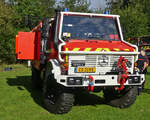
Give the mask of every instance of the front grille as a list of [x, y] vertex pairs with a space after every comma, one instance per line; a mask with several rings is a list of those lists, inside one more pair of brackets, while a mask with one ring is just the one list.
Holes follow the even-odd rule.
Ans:
[[[120, 57], [119, 55], [113, 55], [115, 56], [111, 56], [110, 59], [110, 65], [111, 67], [116, 66], [117, 66], [118, 61]], [[121, 56], [123, 57], [128, 60], [128, 61], [132, 63], [133, 57], [134, 56]]]
[[95, 55], [86, 55], [85, 58], [85, 65], [88, 66], [92, 67], [90, 66], [95, 67], [96, 67], [97, 63], [96, 65], [97, 61], [97, 56]]
[[[95, 67], [96, 69], [96, 74], [104, 74], [108, 72], [114, 72], [118, 69], [115, 68], [117, 68], [117, 64], [120, 57], [120, 55], [81, 55], [83, 56], [77, 55], [70, 55], [69, 58], [69, 62], [70, 60], [69, 64], [70, 64], [69, 72], [71, 75], [73, 71], [74, 74], [78, 74], [74, 72], [75, 67]], [[128, 72], [133, 72], [134, 56], [128, 55], [126, 56], [121, 56], [124, 57], [126, 60], [127, 58], [129, 63], [130, 61], [130, 65], [131, 66], [127, 67], [128, 68]], [[77, 62], [81, 63], [76, 65], [78, 65], [80, 66], [73, 66], [73, 64], [76, 60]], [[80, 65], [82, 63], [81, 62], [85, 64]]]
[[[117, 64], [120, 57], [119, 55], [107, 55], [108, 59], [108, 64], [102, 65], [104, 66], [100, 65], [99, 60], [100, 57], [103, 57], [103, 55], [86, 55], [85, 60], [85, 64], [86, 66], [90, 66], [105, 67], [115, 67], [116, 66], [117, 68]], [[123, 57], [132, 63], [133, 57], [134, 56], [121, 56]]]

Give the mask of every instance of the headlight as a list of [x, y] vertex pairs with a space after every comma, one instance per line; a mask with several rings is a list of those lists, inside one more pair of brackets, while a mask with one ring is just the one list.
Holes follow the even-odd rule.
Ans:
[[109, 62], [109, 60], [108, 56], [105, 55], [101, 55], [101, 57], [100, 55], [98, 59], [99, 65], [103, 67], [103, 66], [107, 66]]
[[67, 84], [70, 85], [82, 85], [83, 84], [83, 80], [82, 79], [84, 78], [80, 77], [68, 77], [67, 80]]

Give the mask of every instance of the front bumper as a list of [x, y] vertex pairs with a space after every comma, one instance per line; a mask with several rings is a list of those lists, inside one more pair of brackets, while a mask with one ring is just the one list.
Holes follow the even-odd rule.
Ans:
[[[79, 76], [75, 75], [59, 75], [56, 77], [57, 83], [58, 83], [63, 85], [67, 87], [84, 87], [89, 86], [90, 82], [89, 75], [83, 75]], [[92, 82], [93, 85], [96, 86], [120, 86], [120, 83], [118, 83], [118, 75], [93, 75], [91, 76], [95, 79]], [[145, 75], [143, 74], [132, 74], [131, 76], [130, 74], [124, 85], [126, 86], [135, 85], [142, 85], [142, 84], [145, 80]]]

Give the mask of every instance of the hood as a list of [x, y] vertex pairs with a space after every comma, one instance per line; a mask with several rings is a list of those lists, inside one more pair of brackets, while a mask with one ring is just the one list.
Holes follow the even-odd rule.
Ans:
[[80, 40], [81, 41], [77, 40], [71, 40], [68, 42], [66, 42], [66, 46], [65, 44], [64, 49], [67, 51], [124, 51], [128, 52], [131, 51], [131, 52], [135, 51], [135, 48], [126, 43], [122, 41], [106, 41], [98, 40], [100, 41], [92, 40], [87, 41], [83, 40], [82, 41]]

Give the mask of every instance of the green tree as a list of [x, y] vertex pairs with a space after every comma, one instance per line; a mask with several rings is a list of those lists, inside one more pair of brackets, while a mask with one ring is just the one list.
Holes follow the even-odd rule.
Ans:
[[[15, 40], [15, 37], [18, 31], [29, 31], [36, 25], [37, 25], [42, 18], [54, 16], [55, 14], [54, 9], [58, 6], [54, 3], [56, 3], [56, 0], [0, 0], [0, 51], [1, 49], [0, 57], [0, 61], [5, 62], [9, 62], [9, 63], [14, 61]], [[90, 3], [89, 3], [85, 0], [64, 0], [60, 2], [59, 7], [61, 8], [68, 7], [70, 11], [81, 12], [89, 12], [89, 7]]]
[[13, 25], [13, 17], [15, 13], [14, 13], [13, 9], [12, 9], [8, 6], [2, 1], [0, 1], [0, 12], [1, 10], [0, 15], [0, 52], [1, 50], [0, 55], [0, 61], [2, 62], [6, 62], [10, 63], [14, 61], [14, 42], [15, 32], [16, 32]]
[[[29, 26], [30, 29], [36, 25], [37, 25], [38, 22], [43, 18], [52, 16], [54, 14], [54, 10], [55, 0], [10, 0], [10, 3], [9, 4], [14, 8], [16, 13], [15, 20], [17, 27], [22, 28], [26, 28], [26, 27], [28, 28]], [[29, 22], [29, 24], [26, 23]]]
[[128, 2], [125, 2], [125, 0], [117, 0], [114, 2], [115, 1], [111, 1], [110, 6], [110, 8], [112, 12], [112, 14], [118, 14], [122, 17], [120, 17], [121, 23], [122, 26], [125, 31], [125, 37], [126, 39], [130, 37], [136, 37], [145, 35], [149, 34], [149, 16], [147, 12], [147, 10], [145, 10], [144, 11], [146, 3], [145, 5], [146, 0], [143, 0], [141, 3], [141, 0], [128, 0]]
[[130, 37], [136, 37], [141, 36], [147, 34], [148, 34], [148, 21], [147, 17], [148, 18], [146, 14], [142, 14], [144, 13], [137, 11], [139, 10], [132, 8], [134, 7], [127, 7], [127, 8], [120, 10], [114, 10], [113, 12], [120, 15], [121, 17], [120, 16], [121, 24], [122, 26], [125, 31], [125, 37], [126, 39]]

